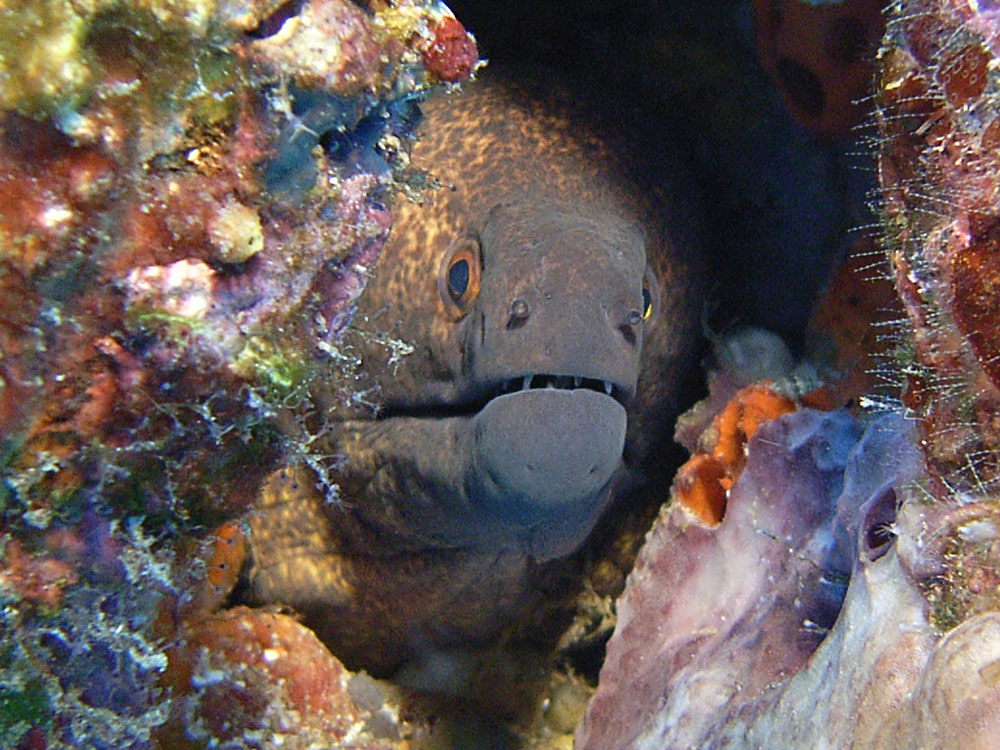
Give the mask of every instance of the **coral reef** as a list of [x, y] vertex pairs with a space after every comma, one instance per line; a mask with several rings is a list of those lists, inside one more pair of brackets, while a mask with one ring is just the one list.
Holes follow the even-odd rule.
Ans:
[[672, 490], [674, 501], [696, 516], [700, 522], [710, 525], [718, 525], [724, 519], [729, 495], [735, 479], [743, 471], [748, 441], [763, 423], [795, 410], [795, 403], [785, 395], [775, 392], [767, 382], [742, 388], [712, 420], [711, 427], [703, 433], [712, 444], [696, 454], [681, 467], [674, 479]]
[[[0, 697], [0, 745], [12, 748], [58, 747], [125, 748], [150, 747], [152, 732], [165, 721], [170, 703], [159, 686], [159, 678], [168, 663], [161, 640], [154, 633], [161, 602], [175, 590], [171, 577], [171, 553], [155, 547], [136, 519], [124, 526], [113, 520], [91, 517], [77, 529], [48, 533], [42, 549], [27, 562], [17, 539], [5, 538], [4, 573], [0, 588], [3, 606], [0, 622]], [[36, 593], [42, 580], [46, 580], [47, 595], [41, 598]], [[54, 569], [61, 570], [58, 580], [47, 580]], [[30, 590], [23, 586], [26, 577], [35, 582]]]
[[595, 696], [577, 738], [580, 748], [703, 746], [729, 718], [751, 713], [774, 696], [774, 684], [799, 669], [817, 647], [836, 616], [851, 563], [850, 537], [837, 522], [836, 509], [848, 456], [858, 438], [858, 427], [845, 412], [823, 413], [805, 409], [763, 423], [746, 445], [746, 465], [732, 486], [721, 522], [705, 524], [683, 501], [664, 508], [640, 554], [618, 608], [618, 622]]
[[[362, 349], [394, 367], [410, 350], [405, 341], [350, 327], [356, 304], [388, 234], [393, 191], [416, 197], [429, 178], [408, 163], [416, 100], [435, 83], [464, 81], [479, 65], [476, 44], [437, 0], [94, 0], [13, 0], [0, 11], [0, 744], [11, 748], [302, 747], [404, 748], [471, 738], [431, 708], [364, 674], [352, 674], [300, 623], [282, 611], [236, 607], [223, 611], [247, 555], [241, 516], [265, 481], [289, 467], [315, 485], [318, 502], [340, 502], [330, 474], [326, 412], [371, 413], [377, 402], [356, 373]], [[997, 254], [1000, 14], [988, 2], [897, 0], [888, 6], [874, 102], [882, 235], [904, 312], [873, 315], [875, 291], [857, 292], [875, 249], [835, 279], [808, 336], [830, 335], [844, 380], [827, 385], [808, 367], [795, 372], [789, 351], [754, 332], [716, 349], [725, 371], [712, 377], [710, 399], [680, 423], [679, 436], [697, 454], [679, 474], [622, 596], [602, 678], [577, 737], [578, 748], [650, 747], [992, 748], [1000, 725], [1000, 519], [997, 512], [1000, 351]], [[705, 164], [726, 164], [713, 179], [734, 184], [712, 207], [733, 242], [783, 251], [793, 278], [751, 303], [786, 333], [800, 327], [792, 304], [826, 272], [822, 253], [838, 243], [846, 216], [839, 159], [773, 118], [762, 87], [746, 86], [746, 50], [729, 26], [723, 41], [703, 32], [661, 39], [640, 63], [668, 71], [674, 84], [654, 97], [665, 106], [684, 98]], [[796, 121], [821, 139], [842, 138], [861, 116], [883, 2], [753, 1], [757, 53]], [[636, 540], [620, 535], [592, 566], [577, 618], [559, 645], [565, 671], [521, 670], [494, 653], [477, 697], [508, 717], [519, 698], [545, 696], [530, 714], [536, 746], [565, 748], [591, 687], [572, 666], [601, 648]], [[473, 656], [434, 654], [428, 662], [435, 688], [450, 687]], [[835, 408], [853, 400], [898, 412], [880, 416]], [[608, 87], [643, 76], [617, 59]], [[858, 376], [872, 349], [895, 361]], [[591, 3], [590, 18], [623, 17], [621, 7]], [[768, 273], [736, 264], [735, 279]], [[426, 688], [426, 672], [400, 675]]]
[[[200, 738], [241, 727], [268, 747], [268, 732], [351, 731], [326, 725], [300, 682], [232, 704], [233, 717], [201, 711], [199, 701], [213, 691], [237, 690], [242, 676], [278, 674], [263, 645], [253, 654], [219, 644], [209, 665], [198, 644], [222, 642], [234, 622], [254, 633], [273, 626], [276, 640], [318, 650], [296, 624], [274, 615], [208, 616], [230, 589], [229, 570], [238, 558], [238, 533], [224, 525], [208, 559], [199, 553], [206, 530], [246, 510], [256, 486], [281, 457], [304, 455], [319, 423], [305, 391], [321, 382], [329, 408], [354, 396], [350, 372], [357, 360], [343, 334], [390, 226], [389, 201], [406, 162], [414, 100], [436, 83], [463, 81], [479, 63], [474, 42], [443, 4], [429, 0], [363, 4], [340, 0], [205, 2], [198, 0], [100, 0], [94, 3], [19, 0], [0, 11], [0, 588], [4, 603], [0, 727], [3, 747], [149, 747], [170, 715], [199, 716]], [[191, 694], [164, 677], [169, 661], [191, 661]], [[319, 693], [333, 695], [342, 686], [331, 676]], [[360, 746], [394, 746], [384, 739]]]
[[[895, 412], [871, 419], [859, 440], [859, 424], [843, 410], [823, 413], [803, 408], [763, 423], [746, 444], [745, 465], [731, 486], [721, 517], [705, 517], [683, 492], [661, 511], [618, 603], [618, 622], [596, 692], [577, 735], [578, 748], [679, 748], [856, 747], [860, 748], [987, 747], [994, 741], [998, 715], [996, 611], [980, 611], [943, 635], [939, 614], [928, 592], [931, 582], [942, 580], [950, 564], [940, 530], [958, 527], [963, 538], [990, 545], [997, 527], [977, 509], [929, 504], [921, 489], [925, 467], [914, 424]], [[711, 447], [720, 437], [717, 420], [707, 428], [701, 442]], [[751, 396], [744, 390], [727, 410], [742, 409]], [[980, 556], [980, 574], [996, 565]]]
[[[5, 434], [6, 503], [27, 512], [43, 528], [57, 500], [100, 484], [102, 492], [141, 506], [143, 513], [191, 513], [200, 505], [221, 509], [239, 493], [236, 466], [264, 466], [280, 447], [264, 424], [275, 407], [301, 384], [335, 369], [339, 337], [390, 222], [385, 200], [409, 125], [406, 97], [444, 76], [460, 76], [471, 71], [469, 47], [442, 45], [434, 33], [440, 25], [455, 40], [455, 22], [439, 5], [405, 5], [372, 14], [347, 2], [307, 3], [278, 25], [268, 13], [289, 14], [289, 6], [245, 8], [113, 4], [79, 16], [67, 4], [65, 33], [77, 41], [56, 47], [87, 73], [48, 93], [39, 83], [48, 73], [25, 64], [27, 59], [49, 59], [50, 35], [28, 37], [11, 22], [3, 48], [31, 47], [2, 60], [6, 110], [2, 119], [3, 215], [0, 225], [6, 312], [3, 321], [3, 385], [0, 402]], [[216, 497], [195, 499], [205, 475], [231, 476]], [[123, 489], [124, 476], [141, 477], [140, 486]], [[425, 73], [425, 57], [437, 73]], [[316, 43], [327, 36], [340, 45]]]
[[381, 686], [363, 675], [351, 675], [313, 634], [289, 615], [238, 607], [191, 622], [179, 633], [179, 647], [168, 652], [169, 666], [163, 681], [172, 688], [171, 715], [157, 735], [162, 747], [181, 747], [191, 741], [246, 748], [288, 747], [292, 748], [351, 747], [368, 750], [400, 750], [415, 732], [400, 715], [399, 707], [386, 700]]

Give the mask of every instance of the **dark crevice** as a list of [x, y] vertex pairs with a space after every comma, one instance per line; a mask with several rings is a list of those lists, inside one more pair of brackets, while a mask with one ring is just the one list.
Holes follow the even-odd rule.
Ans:
[[792, 104], [809, 117], [818, 117], [823, 113], [825, 106], [825, 96], [822, 85], [815, 73], [791, 59], [783, 57], [778, 60], [778, 75]]
[[263, 39], [273, 36], [279, 32], [286, 21], [300, 13], [307, 0], [289, 0], [279, 6], [269, 15], [260, 21], [257, 27], [247, 32], [247, 36], [253, 39]]
[[865, 513], [863, 520], [863, 553], [868, 562], [874, 562], [886, 554], [895, 540], [896, 536], [894, 529], [897, 511], [897, 500], [895, 492], [890, 488], [876, 499], [871, 502]]

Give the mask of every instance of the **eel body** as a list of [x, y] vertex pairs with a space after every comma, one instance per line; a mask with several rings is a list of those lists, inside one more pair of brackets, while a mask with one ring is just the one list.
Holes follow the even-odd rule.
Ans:
[[[574, 112], [572, 98], [543, 95], [488, 77], [459, 92], [427, 101], [411, 159], [412, 173], [427, 182], [420, 202], [397, 200], [392, 233], [360, 301], [355, 323], [363, 342], [362, 387], [375, 389], [378, 411], [329, 414], [340, 502], [328, 502], [308, 469], [288, 467], [271, 475], [251, 520], [251, 589], [256, 600], [292, 605], [349, 665], [385, 673], [422, 650], [487, 641], [545, 599], [545, 573], [580, 546], [609, 505], [643, 482], [671, 430], [680, 376], [692, 364], [699, 299], [692, 250], [671, 225], [658, 194], [634, 178], [620, 138]], [[401, 358], [383, 343], [391, 339], [413, 348]]]

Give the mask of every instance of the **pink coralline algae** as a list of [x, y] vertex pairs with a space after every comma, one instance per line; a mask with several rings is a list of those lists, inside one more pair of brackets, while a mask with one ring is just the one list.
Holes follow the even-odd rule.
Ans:
[[703, 747], [729, 719], [751, 711], [776, 697], [774, 685], [800, 668], [821, 641], [843, 597], [843, 580], [850, 567], [850, 539], [833, 521], [848, 455], [858, 438], [855, 422], [843, 412], [825, 413], [803, 410], [766, 422], [748, 442], [745, 468], [733, 485], [723, 521], [717, 528], [708, 528], [681, 503], [665, 507], [646, 541], [618, 606], [618, 623], [609, 647], [599, 686], [577, 739], [582, 748]]
[[[915, 333], [912, 344], [915, 363], [907, 373], [906, 401], [923, 423], [925, 435], [936, 444], [929, 455], [937, 474], [957, 488], [974, 491], [976, 462], [967, 465], [965, 455], [983, 456], [991, 438], [991, 416], [996, 402], [995, 289], [993, 254], [997, 167], [993, 137], [998, 127], [992, 93], [996, 85], [987, 68], [993, 54], [985, 40], [956, 11], [932, 13], [916, 2], [911, 15], [901, 16], [890, 24], [890, 46], [884, 51], [880, 101], [880, 174], [888, 228], [899, 230], [889, 235], [890, 255], [900, 292]], [[961, 408], [976, 419], [950, 439], [935, 440], [939, 430]], [[986, 461], [979, 480], [989, 480], [993, 472]], [[937, 385], [955, 377], [949, 390]]]
[[322, 747], [354, 747], [366, 750], [397, 750], [410, 730], [397, 707], [386, 701], [373, 681], [370, 690], [380, 697], [374, 702], [359, 695], [358, 684], [367, 678], [352, 676], [329, 652], [314, 634], [289, 615], [237, 607], [188, 624], [180, 634], [182, 646], [170, 652], [170, 668], [165, 675], [166, 682], [174, 687], [171, 720], [157, 733], [162, 747], [186, 747], [192, 739], [249, 748], [277, 747], [301, 748]]
[[825, 413], [804, 409], [764, 423], [747, 444], [746, 465], [732, 487], [722, 523], [709, 527], [681, 502], [662, 509], [618, 603], [618, 624], [610, 642], [598, 687], [576, 736], [578, 748], [666, 750], [685, 748], [900, 748], [991, 747], [1000, 721], [996, 707], [1000, 692], [995, 675], [1000, 654], [996, 611], [980, 612], [942, 635], [926, 587], [946, 571], [937, 529], [960, 526], [967, 537], [988, 538], [997, 531], [979, 512], [930, 506], [914, 495], [922, 481], [923, 461], [911, 424], [895, 413], [872, 420], [861, 438], [856, 420], [841, 411]]
[[459, 81], [468, 77], [478, 63], [478, 53], [474, 44], [459, 22], [452, 18], [443, 18], [435, 28], [433, 41], [422, 53], [424, 64], [429, 71], [443, 81]]
[[[391, 223], [389, 207], [407, 157], [415, 99], [437, 82], [467, 79], [478, 62], [475, 44], [445, 6], [434, 0], [363, 4], [340, 0], [222, 2], [109, 0], [88, 4], [25, 0], [0, 12], [0, 596], [4, 605], [0, 635], [0, 745], [7, 747], [151, 747], [168, 719], [171, 693], [182, 694], [205, 742], [228, 720], [222, 707], [211, 716], [197, 708], [201, 689], [272, 667], [234, 649], [217, 648], [210, 666], [198, 661], [196, 643], [220, 638], [226, 623], [273, 629], [296, 647], [306, 636], [280, 617], [234, 613], [209, 631], [206, 624], [232, 583], [195, 552], [205, 531], [245, 511], [260, 480], [283, 455], [305, 453], [312, 423], [301, 390], [322, 382], [329, 404], [350, 397], [351, 346], [343, 334]], [[283, 731], [327, 726], [306, 716], [315, 705], [277, 691], [264, 697]], [[191, 648], [175, 647], [209, 671], [200, 685], [159, 684], [168, 662], [165, 645], [187, 639]], [[244, 714], [248, 737], [265, 725]]]

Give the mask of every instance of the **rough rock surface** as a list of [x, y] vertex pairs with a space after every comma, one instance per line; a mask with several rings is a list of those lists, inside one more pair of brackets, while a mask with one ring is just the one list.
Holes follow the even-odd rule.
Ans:
[[665, 509], [650, 533], [618, 606], [618, 621], [596, 693], [577, 739], [582, 748], [701, 746], [727, 719], [755, 709], [774, 698], [774, 685], [801, 668], [831, 624], [843, 593], [842, 577], [851, 563], [845, 532], [834, 523], [836, 502], [842, 488], [844, 467], [858, 434], [853, 419], [842, 412], [824, 413], [804, 409], [763, 424], [747, 445], [746, 465], [732, 487], [721, 524], [715, 528], [701, 522], [680, 502]]
[[966, 537], [994, 538], [997, 530], [981, 511], [952, 511], [949, 518], [919, 494], [922, 459], [910, 424], [893, 414], [872, 422], [859, 442], [853, 420], [842, 413], [822, 414], [806, 410], [783, 416], [764, 425], [749, 442], [746, 467], [733, 486], [721, 525], [708, 529], [680, 503], [665, 510], [651, 532], [618, 606], [619, 619], [596, 692], [576, 737], [579, 748], [723, 748], [814, 747], [859, 748], [989, 746], [997, 723], [997, 615], [993, 611], [975, 615], [943, 637], [932, 621], [933, 609], [924, 592], [942, 571], [936, 529], [955, 527]]

